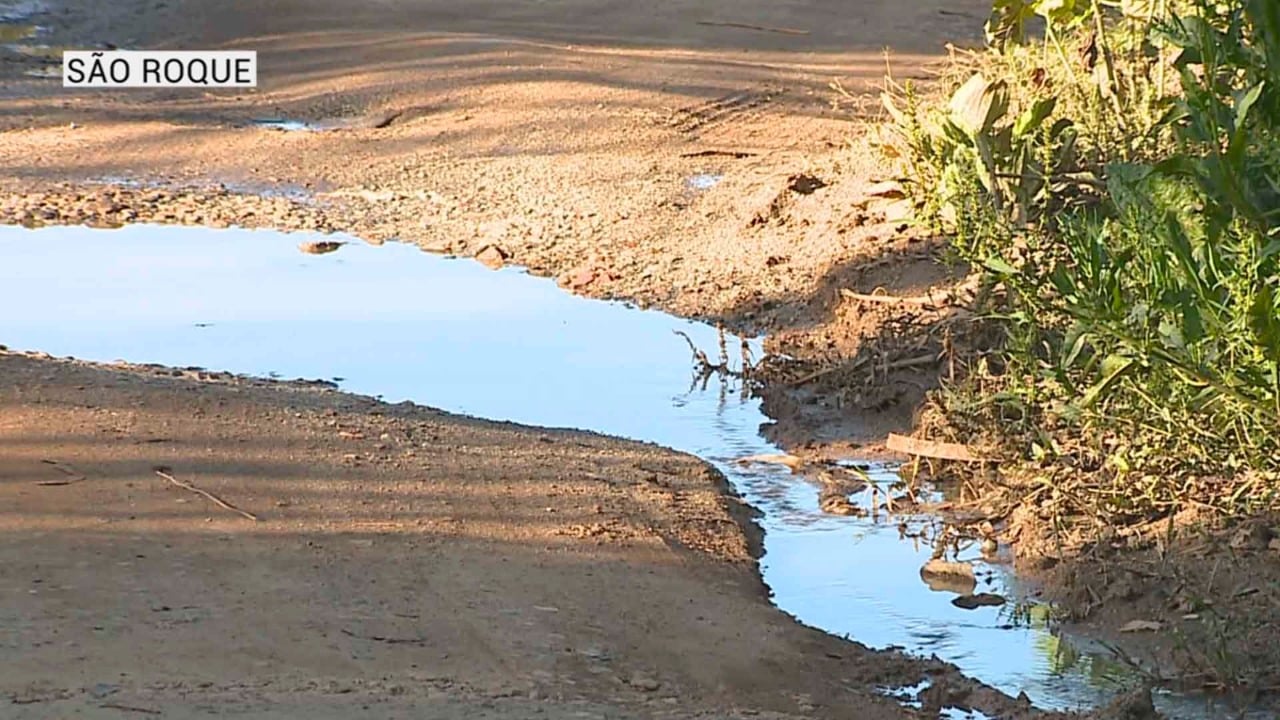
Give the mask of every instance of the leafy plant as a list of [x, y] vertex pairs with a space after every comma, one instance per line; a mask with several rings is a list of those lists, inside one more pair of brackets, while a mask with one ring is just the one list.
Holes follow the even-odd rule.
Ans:
[[[955, 58], [958, 77], [946, 102], [923, 103], [913, 94], [905, 107], [887, 96], [908, 170], [907, 185], [926, 222], [954, 236], [956, 249], [989, 277], [985, 318], [1002, 332], [999, 353], [981, 351], [967, 379], [944, 395], [943, 406], [957, 431], [984, 433], [1001, 441], [1009, 454], [1039, 467], [1056, 464], [1055, 482], [1084, 477], [1071, 503], [1113, 519], [1141, 520], [1176, 510], [1190, 498], [1232, 512], [1280, 504], [1280, 239], [1280, 4], [1272, 0], [1129, 0], [1105, 6], [1092, 0], [996, 0], [988, 30], [992, 50]], [[1043, 40], [1028, 40], [1028, 25], [1038, 19], [1045, 27]]]

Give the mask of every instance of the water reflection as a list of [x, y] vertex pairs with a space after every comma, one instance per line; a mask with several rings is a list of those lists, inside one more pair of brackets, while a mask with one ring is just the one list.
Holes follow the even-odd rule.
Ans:
[[[893, 646], [954, 662], [970, 675], [1046, 707], [1073, 708], [1093, 705], [1105, 697], [1109, 670], [1097, 661], [1071, 652], [1047, 628], [1042, 608], [1019, 606], [958, 608], [950, 591], [931, 592], [919, 570], [934, 554], [932, 543], [904, 538], [900, 521], [878, 513], [870, 518], [833, 516], [819, 510], [820, 483], [776, 465], [738, 463], [745, 456], [777, 451], [760, 437], [760, 404], [740, 391], [744, 353], [718, 352], [715, 328], [617, 304], [583, 300], [510, 268], [494, 272], [469, 261], [447, 261], [399, 244], [376, 248], [352, 240], [330, 255], [299, 251], [299, 243], [334, 239], [255, 231], [135, 226], [119, 230], [0, 228], [0, 306], [23, 309], [0, 316], [0, 338], [11, 347], [104, 361], [115, 359], [217, 369], [269, 377], [340, 378], [342, 388], [395, 402], [405, 400], [498, 420], [592, 430], [657, 443], [699, 455], [715, 463], [762, 514], [766, 533], [763, 572], [777, 605], [800, 621], [878, 648]], [[852, 504], [875, 509], [898, 480], [891, 468], [871, 466]], [[978, 591], [1004, 592], [1005, 573], [971, 548], [956, 559], [972, 563]], [[697, 375], [690, 390], [690, 349], [674, 330], [731, 372]], [[752, 340], [744, 362], [761, 350]]]

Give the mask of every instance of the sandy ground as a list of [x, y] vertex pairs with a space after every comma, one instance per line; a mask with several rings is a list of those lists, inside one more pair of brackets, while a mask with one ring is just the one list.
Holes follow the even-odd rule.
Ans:
[[[1020, 706], [957, 678], [952, 669], [867, 650], [799, 627], [769, 606], [754, 570], [754, 532], [717, 477], [693, 459], [638, 445], [485, 423], [409, 408], [389, 408], [328, 392], [103, 369], [10, 355], [0, 358], [0, 537], [2, 681], [15, 717], [239, 714], [255, 717], [346, 717], [373, 706], [381, 716], [636, 717], [759, 714], [878, 718], [910, 714], [874, 694], [875, 687], [941, 677], [928, 703], [978, 703], [999, 717], [1017, 716]], [[765, 394], [777, 440], [866, 454], [886, 430], [906, 428], [931, 373], [808, 372], [855, 357], [868, 339], [893, 344], [897, 314], [844, 298], [839, 291], [920, 294], [958, 275], [902, 223], [902, 208], [876, 184], [886, 173], [861, 136], [886, 68], [899, 80], [926, 80], [945, 43], [977, 40], [988, 1], [709, 0], [655, 4], [576, 0], [283, 0], [265, 5], [247, 0], [56, 0], [32, 20], [49, 30], [37, 42], [57, 47], [237, 48], [259, 50], [262, 84], [256, 91], [73, 92], [33, 75], [49, 65], [30, 45], [0, 48], [0, 223], [116, 225], [141, 221], [350, 232], [372, 242], [403, 240], [431, 250], [526, 266], [588, 296], [623, 298], [770, 336], [771, 349], [800, 358]], [[154, 474], [156, 464], [261, 516], [250, 522]], [[253, 119], [282, 117], [313, 122], [324, 131], [287, 133], [252, 126]], [[932, 346], [897, 348], [907, 357], [936, 354]]]
[[[277, 2], [268, 14], [248, 0], [170, 1], [157, 10], [152, 0], [59, 0], [57, 12], [35, 19], [51, 30], [41, 41], [52, 45], [255, 49], [260, 53], [261, 87], [256, 91], [64, 91], [56, 80], [27, 78], [43, 61], [0, 48], [0, 222], [115, 224], [140, 220], [348, 231], [370, 241], [403, 240], [439, 252], [484, 256], [557, 277], [577, 293], [631, 300], [758, 333], [772, 331], [776, 351], [820, 361], [849, 344], [840, 314], [857, 320], [864, 308], [839, 304], [837, 289], [859, 284], [896, 290], [901, 275], [883, 267], [864, 279], [857, 265], [895, 248], [913, 254], [892, 202], [868, 192], [883, 173], [876, 156], [851, 140], [865, 129], [859, 119], [880, 110], [875, 96], [888, 67], [900, 81], [924, 77], [947, 43], [980, 39], [987, 0], [937, 1], [677, 2], [658, 5], [574, 0], [469, 3], [435, 0]], [[782, 420], [777, 438], [870, 441], [907, 424], [920, 387], [903, 383], [868, 400], [820, 392], [781, 393], [770, 410]], [[319, 123], [333, 131], [288, 133], [252, 127], [251, 120], [278, 116]], [[696, 185], [706, 175], [720, 180], [707, 190]]]
[[[759, 539], [743, 506], [704, 462], [658, 448], [579, 433], [542, 430], [457, 417], [408, 404], [390, 406], [328, 390], [158, 369], [98, 366], [0, 353], [0, 696], [2, 717], [115, 717], [120, 705], [176, 716], [312, 717], [319, 707], [337, 718], [356, 708], [372, 707], [382, 717], [674, 717], [770, 715], [797, 717], [904, 717], [911, 715], [875, 689], [934, 678], [934, 702], [982, 707], [1006, 717], [1021, 714], [1019, 704], [962, 678], [948, 665], [880, 653], [801, 627], [769, 605], [754, 565]], [[174, 481], [190, 484], [237, 509], [228, 509]]]

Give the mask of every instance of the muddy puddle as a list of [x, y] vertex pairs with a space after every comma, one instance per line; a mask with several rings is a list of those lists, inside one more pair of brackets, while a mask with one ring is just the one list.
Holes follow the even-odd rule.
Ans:
[[[276, 377], [332, 380], [348, 391], [499, 420], [591, 430], [656, 443], [695, 454], [715, 463], [763, 516], [766, 552], [761, 568], [778, 606], [802, 622], [877, 648], [892, 647], [953, 662], [967, 673], [1013, 695], [1023, 692], [1040, 707], [1066, 709], [1094, 707], [1130, 678], [1123, 667], [1054, 634], [1044, 607], [1020, 601], [1018, 586], [999, 562], [986, 563], [978, 547], [962, 549], [959, 559], [975, 561], [974, 592], [1007, 597], [1004, 605], [958, 608], [956, 587], [926, 585], [919, 570], [932, 557], [931, 543], [902, 537], [902, 519], [869, 512], [899, 480], [890, 467], [872, 465], [847, 468], [863, 487], [847, 497], [855, 514], [836, 516], [820, 509], [819, 484], [772, 463], [738, 463], [741, 457], [776, 452], [758, 432], [767, 419], [733, 376], [692, 377], [689, 348], [680, 332], [714, 358], [719, 350], [716, 330], [651, 311], [571, 296], [547, 281], [510, 268], [494, 272], [470, 261], [443, 259], [404, 245], [370, 246], [359, 241], [273, 232], [137, 226], [120, 230], [0, 228], [0, 306], [21, 309], [0, 315], [0, 341], [11, 348], [100, 361], [127, 360]], [[1172, 717], [1217, 717], [1199, 702], [1161, 698]], [[304, 252], [307, 243], [345, 240], [330, 253]], [[929, 533], [929, 518], [908, 519], [909, 533]], [[741, 368], [740, 344], [728, 342], [729, 365]], [[758, 341], [746, 346], [758, 358]]]

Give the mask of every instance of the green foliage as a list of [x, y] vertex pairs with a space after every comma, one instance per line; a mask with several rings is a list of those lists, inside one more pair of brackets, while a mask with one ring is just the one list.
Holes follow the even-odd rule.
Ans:
[[[999, 288], [984, 309], [1005, 340], [1000, 353], [975, 363], [967, 385], [952, 388], [945, 405], [957, 427], [1001, 434], [1009, 451], [1030, 463], [1063, 466], [1091, 475], [1088, 497], [1074, 497], [1104, 515], [1138, 520], [1173, 511], [1190, 499], [1231, 511], [1277, 505], [1280, 461], [1280, 159], [1280, 3], [1270, 0], [1126, 0], [1113, 9], [1087, 0], [996, 0], [987, 33], [994, 49], [960, 63], [966, 76], [944, 106], [912, 100], [905, 112], [892, 105], [902, 153], [909, 160], [907, 184], [925, 220], [954, 237], [957, 249]], [[1026, 24], [1038, 16], [1046, 26], [1044, 39], [1026, 42]]]

